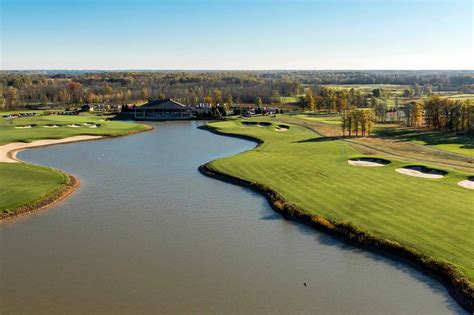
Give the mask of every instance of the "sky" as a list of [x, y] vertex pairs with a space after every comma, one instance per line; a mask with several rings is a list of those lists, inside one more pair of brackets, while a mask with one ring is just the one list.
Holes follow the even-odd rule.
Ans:
[[218, 70], [323, 69], [474, 69], [474, 40], [473, 36], [474, 0], [235, 0], [0, 0], [0, 70], [65, 69], [88, 70], [92, 69], [115, 70], [147, 69]]

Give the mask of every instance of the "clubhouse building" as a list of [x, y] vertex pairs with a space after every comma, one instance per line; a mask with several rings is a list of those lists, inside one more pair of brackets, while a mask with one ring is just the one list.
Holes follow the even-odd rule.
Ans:
[[175, 101], [171, 99], [165, 99], [163, 100], [157, 100], [151, 101], [146, 104], [142, 106], [138, 106], [134, 108], [134, 118], [137, 120], [175, 120], [190, 119], [194, 117], [192, 113], [192, 109], [185, 105]]

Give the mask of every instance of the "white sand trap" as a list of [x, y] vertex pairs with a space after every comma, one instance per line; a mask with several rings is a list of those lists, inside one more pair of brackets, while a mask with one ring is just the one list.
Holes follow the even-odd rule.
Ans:
[[82, 126], [75, 124], [69, 124], [68, 127], [73, 128], [79, 128]]
[[89, 128], [98, 128], [98, 126], [96, 125], [93, 125], [89, 126]]
[[355, 160], [348, 160], [348, 163], [351, 165], [356, 166], [373, 167], [378, 167], [385, 166], [385, 164], [376, 162], [369, 161]]
[[95, 124], [89, 123], [83, 123], [84, 126], [91, 126]]
[[275, 131], [282, 132], [286, 132], [290, 129], [284, 128], [279, 128], [279, 127], [275, 129]]
[[465, 188], [474, 190], [474, 178], [472, 179], [465, 180], [458, 182], [458, 185]]
[[20, 142], [11, 143], [1, 146], [0, 147], [0, 162], [14, 163], [19, 161], [16, 158], [16, 153], [19, 151], [30, 148], [44, 146], [73, 142], [89, 140], [103, 138], [100, 136], [93, 136], [86, 135], [82, 136], [75, 136], [67, 138], [62, 139], [58, 139], [38, 140], [28, 143]]
[[14, 128], [19, 129], [25, 129], [32, 128], [32, 126], [30, 125], [27, 125], [23, 126], [17, 126]]
[[400, 168], [396, 169], [396, 172], [406, 175], [417, 177], [432, 179], [439, 179], [444, 177], [444, 175], [437, 173], [434, 169], [433, 171], [435, 172], [422, 172], [418, 170], [406, 168]]
[[42, 127], [47, 128], [57, 128], [60, 126], [56, 125], [45, 125]]

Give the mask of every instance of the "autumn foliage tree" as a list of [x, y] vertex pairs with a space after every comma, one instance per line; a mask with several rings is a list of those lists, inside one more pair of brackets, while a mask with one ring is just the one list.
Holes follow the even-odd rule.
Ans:
[[469, 100], [464, 101], [458, 100], [452, 100], [445, 98], [441, 98], [438, 96], [432, 96], [424, 103], [426, 127], [436, 130], [442, 130], [452, 132], [465, 132], [472, 133], [474, 130], [474, 104]]
[[354, 133], [356, 137], [357, 136], [370, 136], [372, 130], [373, 120], [373, 113], [372, 109], [368, 108], [358, 108], [353, 106], [349, 109], [344, 111], [341, 115], [341, 123], [343, 134], [343, 136], [346, 136], [346, 132], [351, 137]]

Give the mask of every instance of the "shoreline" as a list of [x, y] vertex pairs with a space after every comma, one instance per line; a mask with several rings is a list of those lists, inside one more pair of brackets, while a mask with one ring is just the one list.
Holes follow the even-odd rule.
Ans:
[[[199, 170], [203, 175], [252, 190], [261, 194], [268, 202], [273, 210], [288, 220], [293, 220], [333, 236], [345, 242], [366, 250], [387, 256], [392, 259], [404, 262], [439, 281], [458, 304], [470, 313], [474, 313], [474, 284], [468, 280], [451, 264], [420, 253], [413, 249], [405, 247], [396, 242], [381, 238], [368, 232], [364, 231], [349, 223], [332, 221], [317, 215], [308, 214], [298, 207], [289, 203], [277, 192], [266, 186], [226, 174], [214, 169], [210, 165], [211, 161], [200, 166]], [[247, 136], [221, 132], [212, 127], [205, 125], [200, 128], [219, 135], [235, 137], [257, 142], [257, 147], [263, 143], [260, 139]]]
[[32, 148], [40, 147], [57, 145], [61, 144], [78, 142], [96, 140], [102, 139], [107, 137], [103, 136], [80, 135], [59, 139], [47, 139], [37, 140], [30, 142], [16, 142], [10, 143], [0, 146], [0, 162], [9, 163], [15, 163], [24, 162], [16, 157], [17, 153], [24, 150]]
[[[29, 204], [18, 207], [10, 212], [6, 212], [0, 213], [0, 224], [22, 217], [26, 216], [35, 212], [45, 210], [64, 200], [74, 193], [80, 186], [80, 180], [76, 177], [60, 170], [54, 169], [67, 177], [67, 182], [59, 187], [54, 191], [42, 198], [35, 200]], [[46, 139], [36, 140], [28, 143], [24, 142], [15, 142], [6, 144], [0, 147], [0, 163], [26, 163], [16, 157], [17, 153], [24, 150], [33, 148], [58, 145], [63, 144], [107, 139], [111, 138], [127, 136], [142, 132], [152, 131], [156, 128], [149, 126], [151, 128], [116, 136], [103, 136], [81, 135], [58, 139]]]
[[4, 223], [4, 222], [21, 218], [27, 216], [36, 212], [45, 210], [65, 200], [77, 190], [80, 186], [80, 180], [76, 177], [72, 175], [58, 170], [62, 174], [68, 178], [67, 183], [63, 184], [56, 190], [49, 194], [45, 197], [32, 202], [31, 204], [22, 206], [16, 208], [14, 212], [6, 213], [2, 213], [0, 216], [0, 224]]
[[[80, 186], [80, 180], [76, 177], [60, 170], [56, 170], [67, 178], [67, 182], [46, 196], [36, 200], [29, 204], [21, 206], [10, 212], [4, 212], [0, 214], [0, 224], [17, 218], [23, 217], [38, 211], [45, 210], [64, 200], [75, 192]], [[24, 163], [23, 161], [17, 158], [17, 153], [24, 150], [33, 148], [58, 145], [61, 144], [97, 140], [107, 138], [103, 136], [74, 136], [72, 137], [57, 139], [48, 139], [36, 140], [28, 143], [24, 142], [14, 142], [0, 146], [0, 162], [5, 163]]]

